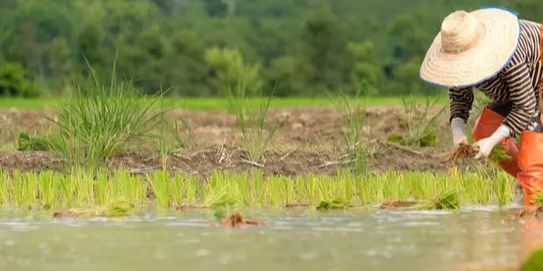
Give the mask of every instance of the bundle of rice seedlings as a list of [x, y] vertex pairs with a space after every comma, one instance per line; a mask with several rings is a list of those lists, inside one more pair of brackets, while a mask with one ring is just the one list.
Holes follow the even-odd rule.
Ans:
[[133, 209], [134, 205], [123, 199], [119, 199], [110, 203], [106, 206], [102, 207], [91, 208], [85, 209], [81, 209], [75, 208], [56, 212], [52, 215], [57, 218], [68, 217], [123, 217], [128, 216]]
[[[479, 151], [478, 147], [471, 145], [461, 143], [455, 150], [452, 155], [450, 159], [451, 162], [454, 163], [460, 160], [467, 159], [472, 159], [476, 156]], [[498, 163], [498, 162], [511, 159], [511, 156], [506, 152], [505, 147], [501, 144], [499, 144], [494, 147], [488, 158], [491, 161]]]
[[434, 209], [458, 209], [460, 204], [459, 205], [459, 201], [458, 194], [454, 191], [449, 191], [440, 195], [434, 199]]
[[475, 147], [467, 144], [462, 143], [458, 145], [458, 146], [454, 151], [450, 159], [450, 161], [454, 163], [460, 160], [467, 159], [473, 159], [477, 154], [479, 150]]
[[498, 162], [511, 159], [511, 156], [506, 152], [505, 147], [501, 144], [497, 144], [499, 145], [496, 145], [490, 154], [488, 158], [490, 160], [494, 162]]
[[349, 207], [349, 203], [345, 201], [340, 199], [335, 199], [337, 200], [329, 201], [321, 201], [317, 207], [316, 208], [317, 210], [322, 211], [337, 210], [341, 209], [345, 209]]

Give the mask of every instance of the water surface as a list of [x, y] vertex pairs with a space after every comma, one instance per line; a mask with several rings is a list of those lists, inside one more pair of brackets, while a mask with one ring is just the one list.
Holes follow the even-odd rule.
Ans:
[[300, 271], [333, 270], [507, 270], [519, 262], [527, 238], [531, 240], [530, 232], [541, 235], [516, 219], [510, 213], [481, 210], [466, 211], [382, 212], [338, 212], [323, 214], [304, 212], [259, 214], [259, 217], [269, 222], [268, 226], [255, 228], [231, 229], [215, 226], [212, 212], [166, 215], [147, 214], [121, 219], [90, 218], [84, 219], [54, 219], [41, 215], [24, 216], [11, 212], [0, 213], [0, 270], [101, 270], [105, 271], [122, 270], [295, 270]]

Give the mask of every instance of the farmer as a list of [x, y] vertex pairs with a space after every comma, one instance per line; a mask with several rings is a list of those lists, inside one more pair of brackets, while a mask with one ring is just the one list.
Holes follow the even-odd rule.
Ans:
[[[473, 129], [473, 137], [476, 141], [475, 146], [478, 150], [477, 159], [486, 158], [497, 144], [502, 144], [511, 159], [498, 162], [502, 168], [517, 179], [524, 192], [524, 205], [530, 208], [533, 204], [533, 196], [543, 192], [543, 138], [541, 120], [541, 97], [543, 74], [541, 57], [543, 53], [541, 47], [543, 30], [538, 23], [518, 19], [517, 14], [506, 9], [493, 7], [481, 9], [470, 13], [463, 11], [456, 11], [445, 18], [439, 33], [428, 51], [420, 70], [421, 78], [429, 83], [449, 87], [450, 111], [450, 122], [454, 145], [467, 144], [467, 138], [464, 131], [474, 99], [473, 89], [477, 89], [493, 100], [484, 109]], [[516, 137], [520, 137], [520, 145], [517, 144]]]

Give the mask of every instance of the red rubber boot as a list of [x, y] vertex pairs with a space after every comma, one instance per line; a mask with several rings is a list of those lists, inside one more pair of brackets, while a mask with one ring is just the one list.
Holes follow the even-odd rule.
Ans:
[[524, 202], [525, 206], [531, 206], [534, 204], [533, 197], [539, 193], [543, 192], [543, 134], [529, 131], [522, 132], [520, 150], [518, 158], [518, 163], [521, 170], [518, 174], [517, 178], [524, 191]]

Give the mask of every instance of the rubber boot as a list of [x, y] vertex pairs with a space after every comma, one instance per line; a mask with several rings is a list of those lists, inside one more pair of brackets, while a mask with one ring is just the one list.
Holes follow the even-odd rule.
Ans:
[[521, 136], [521, 144], [518, 159], [518, 164], [521, 171], [518, 173], [517, 178], [524, 191], [524, 202], [525, 206], [531, 206], [534, 204], [533, 197], [539, 193], [543, 192], [543, 133], [539, 133], [528, 131], [524, 131]]
[[[505, 117], [497, 113], [491, 109], [487, 107], [485, 107], [480, 117], [474, 126], [472, 134], [473, 134], [473, 138], [477, 141], [488, 137], [492, 135], [498, 128], [502, 123]], [[512, 158], [510, 159], [501, 161], [498, 163], [500, 167], [513, 177], [517, 177], [517, 175], [520, 171], [518, 164], [519, 149], [517, 144], [513, 138], [509, 137], [501, 141], [506, 153]]]

